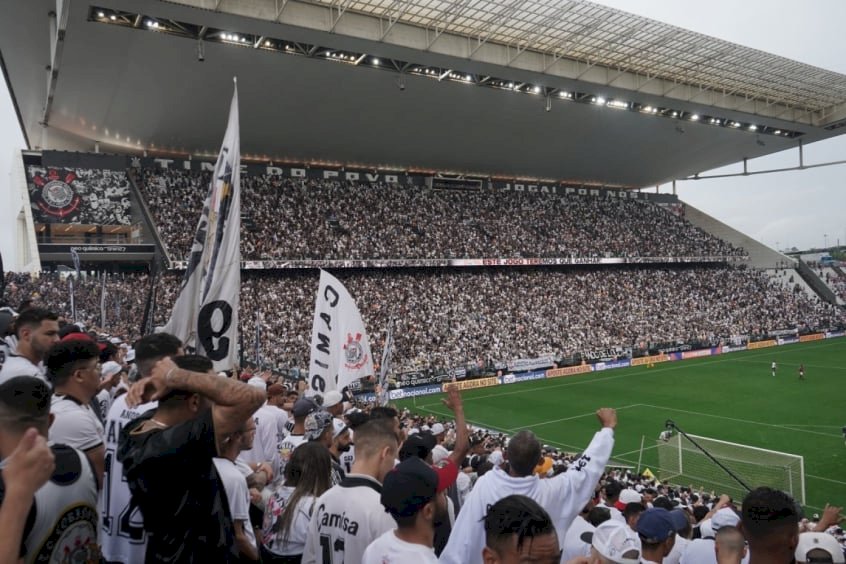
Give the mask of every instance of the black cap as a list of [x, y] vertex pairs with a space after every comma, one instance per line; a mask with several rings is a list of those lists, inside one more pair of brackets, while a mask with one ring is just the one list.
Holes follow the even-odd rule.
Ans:
[[407, 517], [415, 515], [419, 510], [433, 499], [438, 491], [439, 479], [437, 472], [430, 466], [418, 457], [412, 455], [398, 465], [386, 475], [383, 483], [381, 495], [381, 503], [390, 514], [396, 517]]

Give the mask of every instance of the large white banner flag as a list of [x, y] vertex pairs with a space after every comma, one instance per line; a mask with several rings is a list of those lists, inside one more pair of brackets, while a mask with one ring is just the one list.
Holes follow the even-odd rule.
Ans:
[[359, 311], [353, 298], [345, 288], [342, 283], [326, 271], [321, 271], [314, 313], [310, 352], [308, 395], [323, 394], [331, 390], [342, 390], [356, 380], [374, 375], [373, 362], [368, 336]]
[[230, 107], [228, 124], [190, 252], [187, 266], [180, 290], [169, 320], [162, 330], [180, 338], [184, 345], [211, 359], [216, 371], [227, 370], [237, 366], [237, 339], [240, 280], [240, 146], [237, 83]]

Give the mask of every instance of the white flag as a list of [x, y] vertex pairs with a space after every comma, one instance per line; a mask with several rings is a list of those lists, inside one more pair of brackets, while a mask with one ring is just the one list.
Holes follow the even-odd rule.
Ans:
[[388, 398], [388, 389], [389, 385], [387, 379], [390, 370], [393, 344], [393, 318], [389, 324], [383, 352], [378, 385], [377, 400], [377, 405], [386, 405]]
[[195, 235], [182, 285], [168, 323], [161, 329], [180, 338], [185, 346], [193, 348], [213, 361], [215, 371], [231, 369], [237, 365], [237, 335], [240, 280], [240, 151], [237, 84], [231, 104], [227, 128]]
[[354, 381], [374, 374], [372, 357], [369, 340], [363, 321], [353, 298], [340, 281], [328, 273], [321, 270], [320, 278], [314, 313], [310, 352], [309, 375], [309, 395], [317, 393], [323, 394], [331, 390], [341, 390]]

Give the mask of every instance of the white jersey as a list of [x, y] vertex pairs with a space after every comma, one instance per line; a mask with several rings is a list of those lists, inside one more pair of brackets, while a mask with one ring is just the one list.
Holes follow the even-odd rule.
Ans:
[[535, 475], [523, 477], [512, 477], [501, 469], [494, 469], [478, 479], [462, 507], [445, 548], [440, 557], [441, 563], [454, 564], [482, 564], [481, 548], [486, 544], [483, 519], [489, 506], [510, 494], [520, 494], [532, 498], [549, 513], [555, 525], [559, 539], [564, 539], [566, 531], [591, 497], [609, 459], [614, 444], [613, 429], [605, 428], [596, 433], [584, 453], [571, 463], [567, 471], [552, 478], [540, 479]]
[[[685, 546], [680, 558], [680, 564], [717, 564], [714, 539], [707, 538], [705, 539], [696, 539], [691, 541]], [[747, 550], [747, 555], [741, 560], [742, 564], [748, 564], [749, 558], [749, 553]]]
[[233, 522], [241, 522], [246, 536], [253, 547], [258, 550], [255, 534], [249, 517], [250, 499], [246, 479], [235, 463], [225, 458], [215, 457], [213, 461], [221, 482], [223, 484], [230, 510], [230, 516]]
[[[307, 495], [300, 498], [295, 508], [288, 508], [287, 504], [294, 491], [293, 487], [281, 485], [274, 489], [268, 499], [263, 521], [263, 544], [266, 550], [276, 555], [285, 556], [299, 555], [303, 554], [309, 528], [310, 521], [317, 498]], [[295, 512], [287, 537], [277, 529], [277, 524], [282, 512], [290, 509]]]
[[49, 430], [49, 440], [58, 444], [65, 444], [83, 451], [87, 451], [104, 444], [104, 430], [102, 424], [89, 404], [81, 404], [73, 397], [61, 395], [52, 395], [51, 411], [54, 420]]
[[370, 544], [365, 551], [361, 564], [437, 564], [438, 560], [433, 548], [419, 544], [406, 542], [397, 537], [394, 529], [386, 532]]
[[349, 450], [340, 454], [340, 464], [346, 474], [350, 474], [355, 458], [354, 445], [351, 444]]
[[[97, 543], [97, 484], [93, 469], [86, 456], [77, 450], [64, 445], [51, 445], [55, 460], [55, 469], [51, 478], [36, 492], [33, 505], [27, 518], [22, 540], [23, 561], [27, 564], [39, 562], [95, 562], [99, 559]], [[0, 505], [5, 494], [5, 487], [0, 480]]]
[[663, 560], [662, 564], [679, 564], [681, 556], [684, 552], [687, 546], [691, 541], [677, 534], [674, 545], [671, 551]]
[[36, 365], [26, 358], [10, 352], [4, 354], [5, 358], [2, 362], [2, 368], [0, 368], [0, 385], [15, 377], [24, 376], [29, 376], [38, 378], [46, 383], [45, 369], [42, 362]]
[[157, 402], [146, 403], [133, 408], [127, 407], [125, 393], [114, 400], [106, 417], [105, 438], [105, 470], [102, 490], [97, 504], [100, 516], [99, 537], [103, 556], [107, 561], [120, 562], [143, 562], [145, 558], [147, 536], [143, 523], [143, 517], [137, 504], [133, 503], [128, 484], [123, 474], [123, 465], [117, 458], [116, 454], [122, 429], [131, 421], [146, 412], [157, 407]]
[[384, 533], [396, 528], [396, 522], [385, 510], [380, 501], [381, 484], [372, 477], [359, 474], [350, 474], [341, 484], [333, 487], [321, 496], [318, 500], [309, 525], [309, 531], [302, 560], [303, 564], [329, 564], [360, 563], [369, 544]]
[[280, 442], [277, 424], [278, 420], [276, 412], [280, 411], [277, 407], [266, 404], [254, 413], [253, 417], [256, 427], [256, 433], [252, 448], [241, 452], [238, 458], [246, 463], [255, 464], [264, 462], [269, 463], [275, 475], [278, 475], [279, 465], [279, 451], [278, 446]]

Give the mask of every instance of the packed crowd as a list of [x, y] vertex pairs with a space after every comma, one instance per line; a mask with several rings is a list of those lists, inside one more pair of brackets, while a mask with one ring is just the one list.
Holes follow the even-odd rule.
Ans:
[[[639, 201], [499, 192], [458, 192], [433, 190], [420, 187], [295, 179], [270, 176], [242, 176], [243, 259], [400, 259], [510, 257], [636, 257], [741, 256], [745, 252], [697, 228], [679, 216], [653, 204]], [[168, 170], [145, 170], [141, 188], [172, 259], [181, 260], [187, 255], [193, 233], [185, 227], [197, 223], [208, 187], [209, 173]]]
[[277, 381], [267, 372], [230, 377], [214, 374], [209, 358], [183, 354], [181, 341], [163, 332], [135, 341], [131, 358], [120, 354], [118, 345], [40, 308], [28, 308], [3, 329], [4, 360], [0, 372], [0, 452], [3, 487], [0, 497], [0, 563], [49, 561], [138, 563], [143, 562], [397, 563], [686, 564], [780, 564], [844, 561], [842, 507], [828, 506], [813, 522], [803, 518], [801, 507], [786, 493], [763, 486], [752, 490], [741, 501], [668, 484], [608, 466], [618, 424], [615, 409], [597, 409], [598, 429], [582, 454], [565, 454], [542, 444], [530, 430], [508, 435], [469, 428], [457, 386], [450, 388], [443, 402], [453, 420], [420, 416], [388, 406], [361, 405], [335, 390], [307, 397], [288, 381]]
[[[723, 267], [626, 269], [444, 271], [338, 273], [357, 301], [370, 334], [373, 353], [378, 355], [390, 320], [395, 322], [394, 366], [397, 371], [483, 365], [548, 355], [558, 358], [609, 347], [648, 348], [649, 343], [712, 342], [784, 329], [824, 329], [846, 323], [845, 311], [784, 289], [758, 270]], [[287, 368], [306, 367], [318, 273], [277, 274], [246, 271], [242, 276], [240, 323], [247, 357], [254, 358], [256, 324], [260, 324], [259, 358], [265, 364]], [[106, 284], [107, 323], [128, 340], [139, 336], [150, 281], [147, 275], [109, 275]], [[52, 274], [44, 274], [34, 280], [22, 275], [8, 275], [6, 298], [12, 306], [29, 299], [50, 306], [69, 318], [68, 284]], [[77, 320], [99, 325], [101, 281], [93, 276], [76, 289]], [[179, 274], [162, 275], [156, 291], [155, 325], [164, 326], [179, 288]]]

